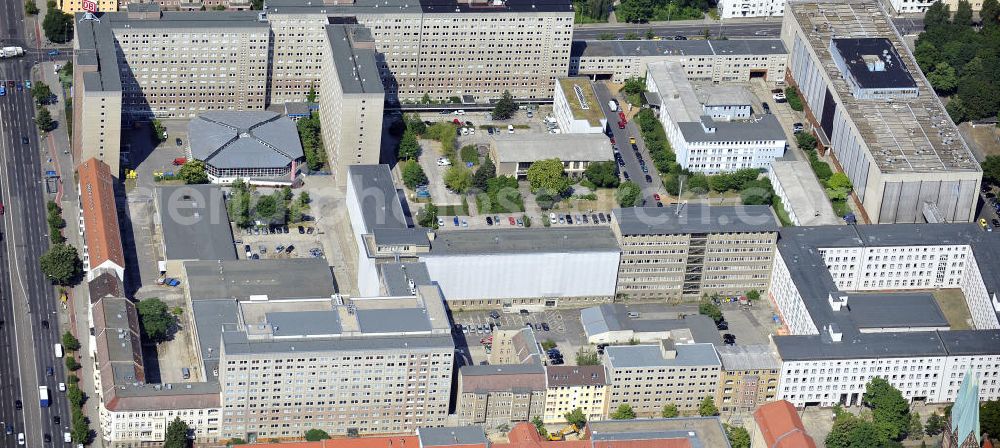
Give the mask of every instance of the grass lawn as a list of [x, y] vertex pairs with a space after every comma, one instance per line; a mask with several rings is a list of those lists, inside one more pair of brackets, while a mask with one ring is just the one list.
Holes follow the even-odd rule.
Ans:
[[932, 292], [942, 312], [949, 323], [952, 330], [964, 330], [973, 329], [971, 322], [971, 315], [968, 309], [964, 295], [960, 289], [940, 289]]

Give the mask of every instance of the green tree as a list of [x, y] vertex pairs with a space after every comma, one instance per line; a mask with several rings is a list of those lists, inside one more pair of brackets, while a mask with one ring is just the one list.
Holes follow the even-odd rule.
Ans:
[[615, 11], [616, 17], [620, 22], [643, 23], [648, 22], [649, 18], [653, 16], [658, 2], [651, 0], [622, 0]]
[[418, 224], [423, 227], [437, 229], [438, 227], [437, 221], [438, 217], [438, 208], [434, 203], [429, 203], [418, 213], [417, 220]]
[[160, 120], [156, 119], [152, 119], [151, 126], [153, 134], [153, 141], [157, 143], [164, 141], [167, 137], [167, 131], [165, 127]]
[[189, 433], [191, 430], [187, 423], [182, 420], [177, 416], [173, 421], [171, 421], [167, 428], [164, 440], [163, 448], [186, 448], [191, 446], [191, 442], [189, 438]]
[[632, 407], [628, 404], [621, 404], [609, 417], [615, 420], [626, 420], [635, 419], [636, 415]]
[[82, 367], [77, 361], [75, 357], [71, 355], [67, 355], [64, 359], [65, 366], [69, 371], [74, 372], [78, 370]]
[[741, 201], [742, 205], [770, 205], [772, 202], [773, 193], [774, 195], [773, 187], [768, 179], [761, 179], [755, 180], [742, 186], [740, 193]]
[[170, 329], [175, 324], [175, 317], [170, 313], [166, 304], [158, 298], [153, 297], [141, 300], [136, 305], [136, 309], [140, 319], [141, 326], [145, 335], [150, 341], [157, 342], [163, 341], [167, 336]]
[[621, 207], [629, 207], [636, 206], [641, 203], [642, 199], [641, 194], [641, 188], [635, 183], [631, 181], [625, 181], [619, 185], [615, 195], [618, 203]]
[[938, 1], [930, 5], [927, 10], [924, 17], [924, 24], [925, 30], [931, 30], [931, 29], [948, 25], [950, 18], [950, 7], [942, 2]]
[[80, 444], [84, 444], [88, 442], [90, 437], [90, 433], [89, 422], [80, 409], [76, 408], [72, 410], [72, 421], [71, 440], [75, 443]]
[[760, 299], [760, 291], [756, 290], [750, 290], [745, 292], [747, 297], [751, 302], [756, 301]]
[[401, 171], [404, 184], [408, 188], [413, 189], [420, 185], [426, 185], [428, 181], [428, 178], [420, 165], [414, 160], [408, 160], [403, 163]]
[[666, 418], [675, 418], [679, 416], [679, 412], [677, 406], [671, 403], [663, 406], [661, 413], [661, 417]]
[[49, 280], [61, 286], [68, 286], [77, 280], [82, 273], [83, 267], [76, 248], [66, 244], [53, 245], [39, 260], [41, 269]]
[[829, 179], [826, 182], [828, 196], [832, 199], [844, 201], [852, 190], [853, 186], [850, 180], [846, 174], [838, 172], [831, 175]]
[[997, 0], [984, 0], [981, 7], [980, 16], [984, 26], [990, 27], [1000, 24], [1000, 2]]
[[408, 128], [404, 133], [399, 145], [398, 152], [398, 156], [399, 160], [415, 160], [421, 153], [421, 149], [415, 133]]
[[43, 107], [38, 109], [35, 120], [36, 124], [41, 131], [46, 132], [53, 130], [56, 126], [56, 123], [52, 119], [51, 115], [47, 108]]
[[326, 152], [323, 144], [321, 124], [318, 113], [313, 112], [307, 117], [301, 118], [296, 122], [296, 126], [306, 159], [306, 164], [310, 170], [320, 170], [326, 163]]
[[430, 104], [432, 100], [431, 99], [428, 93], [425, 93], [421, 99], [420, 102], [422, 104]]
[[925, 434], [929, 436], [934, 436], [942, 432], [946, 423], [939, 414], [935, 412], [928, 416], [924, 429]]
[[581, 347], [576, 354], [576, 358], [577, 364], [582, 366], [587, 365], [601, 365], [600, 360], [596, 352], [585, 347]]
[[42, 27], [47, 39], [55, 43], [65, 43], [71, 40], [73, 35], [74, 20], [72, 15], [63, 12], [57, 8], [49, 7], [43, 20]]
[[36, 15], [40, 12], [38, 8], [33, 0], [26, 0], [24, 4], [25, 9], [25, 13], [32, 16]]
[[328, 433], [320, 429], [311, 429], [306, 432], [304, 436], [306, 440], [312, 442], [319, 441], [327, 439], [331, 439]]
[[67, 330], [62, 337], [62, 345], [65, 350], [70, 352], [74, 352], [80, 349], [81, 345], [78, 339], [71, 332]]
[[889, 442], [884, 435], [874, 423], [857, 417], [849, 413], [843, 412], [837, 416], [833, 426], [825, 441], [827, 448], [858, 448], [881, 447], [888, 446]]
[[638, 95], [643, 93], [646, 91], [646, 87], [645, 83], [646, 79], [643, 77], [634, 77], [626, 80], [623, 86], [622, 91], [628, 95]]
[[989, 400], [980, 403], [980, 423], [981, 433], [990, 435], [990, 437], [995, 437], [1000, 436], [1000, 400]]
[[473, 177], [473, 185], [478, 189], [482, 191], [486, 190], [488, 181], [496, 177], [496, 169], [495, 165], [491, 159], [488, 156], [481, 165], [476, 170]]
[[310, 86], [310, 90], [307, 94], [307, 101], [308, 103], [312, 104], [316, 103], [317, 97], [317, 90], [316, 92], [315, 86]]
[[48, 85], [43, 82], [38, 81], [32, 85], [31, 90], [31, 94], [35, 101], [40, 105], [46, 104], [53, 95], [53, 93]]
[[427, 130], [427, 126], [424, 122], [420, 120], [419, 116], [415, 116], [408, 119], [404, 119], [406, 123], [406, 129], [412, 130], [416, 135], [423, 135]]
[[309, 203], [310, 205], [311, 199], [309, 193], [306, 191], [302, 191], [299, 195], [298, 201], [300, 205], [304, 206], [308, 206]]
[[633, 31], [632, 31], [625, 33], [624, 40], [638, 40], [640, 39], [639, 34]]
[[952, 22], [957, 25], [968, 26], [972, 24], [973, 13], [971, 5], [967, 0], [959, 0]]
[[927, 73], [933, 71], [938, 63], [942, 62], [940, 52], [934, 44], [926, 40], [922, 40], [917, 43], [914, 53], [915, 58], [919, 66]]
[[572, 411], [568, 412], [564, 414], [564, 417], [568, 423], [573, 425], [579, 428], [583, 428], [586, 424], [587, 421], [586, 416], [581, 408], [576, 408]]
[[531, 165], [527, 171], [527, 178], [533, 192], [540, 191], [550, 192], [553, 194], [562, 195], [568, 190], [571, 184], [564, 172], [563, 163], [558, 158], [535, 161]]
[[796, 142], [800, 149], [808, 151], [816, 149], [817, 142], [816, 138], [811, 134], [806, 132], [802, 132], [796, 135]]
[[716, 405], [715, 405], [713, 397], [707, 394], [702, 401], [699, 406], [699, 415], [703, 417], [714, 416], [719, 415], [719, 411]]
[[537, 415], [532, 418], [531, 422], [535, 425], [536, 429], [543, 440], [548, 438], [548, 434], [547, 430], [544, 425], [543, 420]]
[[959, 82], [955, 69], [947, 62], [942, 61], [936, 64], [933, 70], [926, 75], [928, 80], [939, 95], [948, 95], [954, 92], [958, 86]]
[[909, 426], [909, 406], [907, 401], [899, 390], [894, 387], [886, 380], [880, 377], [874, 377], [866, 386], [866, 390], [862, 397], [862, 404], [872, 410], [873, 422], [885, 435], [887, 439], [900, 440], [904, 437]]
[[[78, 387], [78, 382], [71, 382], [67, 388], [67, 398], [69, 402], [70, 402], [74, 409], [78, 409], [82, 407], [86, 400], [86, 397], [82, 390]], [[76, 377], [75, 374], [71, 376]]]
[[709, 300], [703, 299], [699, 304], [699, 314], [707, 316], [713, 319], [717, 323], [723, 321], [723, 313], [719, 307]]
[[609, 188], [616, 188], [619, 184], [619, 180], [616, 167], [616, 163], [611, 160], [606, 162], [593, 162], [585, 169], [584, 177], [598, 187]]
[[517, 105], [514, 101], [510, 92], [505, 90], [500, 99], [495, 104], [492, 113], [492, 118], [495, 120], [506, 120], [511, 118], [517, 109]]
[[266, 195], [259, 198], [254, 205], [253, 213], [257, 220], [270, 223], [276, 221], [280, 216], [278, 199], [271, 195]]
[[209, 180], [205, 164], [203, 161], [195, 159], [189, 159], [181, 166], [177, 173], [178, 177], [186, 183], [184, 184], [207, 184]]
[[910, 420], [909, 425], [907, 431], [908, 437], [914, 439], [921, 439], [924, 437], [923, 426], [919, 414], [915, 412], [910, 414]]
[[724, 427], [728, 439], [732, 448], [750, 448], [751, 444], [751, 440], [749, 432], [743, 426], [732, 426], [724, 423]]
[[443, 178], [446, 186], [453, 191], [459, 193], [465, 193], [472, 185], [472, 174], [471, 170], [463, 166], [450, 166], [445, 172]]

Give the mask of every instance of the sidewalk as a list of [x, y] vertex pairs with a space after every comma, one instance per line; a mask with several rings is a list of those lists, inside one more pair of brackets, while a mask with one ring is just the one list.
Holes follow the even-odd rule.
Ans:
[[[71, 155], [68, 131], [66, 124], [64, 92], [51, 63], [40, 63], [33, 73], [33, 78], [42, 80], [50, 87], [57, 98], [56, 102], [47, 106], [54, 119], [58, 122], [58, 127], [46, 135], [44, 144], [49, 150], [48, 160], [43, 161], [44, 169], [56, 171], [60, 177], [56, 200], [63, 209], [63, 215], [67, 225], [63, 232], [67, 242], [80, 250], [84, 244], [79, 226], [79, 203], [75, 177], [75, 165]], [[97, 433], [90, 447], [103, 447], [103, 442], [100, 424], [97, 395], [94, 390], [94, 364], [91, 356], [91, 342], [88, 319], [89, 311], [89, 300], [86, 281], [69, 290], [68, 308], [60, 310], [60, 328], [66, 328], [73, 332], [80, 341], [81, 348], [77, 355], [78, 359], [83, 367], [77, 374], [80, 379], [80, 386], [89, 398], [83, 409], [90, 422], [90, 428]]]

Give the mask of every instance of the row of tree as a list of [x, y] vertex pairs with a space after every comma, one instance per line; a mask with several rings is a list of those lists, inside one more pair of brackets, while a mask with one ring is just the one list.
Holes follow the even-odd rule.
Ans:
[[306, 163], [310, 170], [320, 170], [327, 164], [327, 157], [321, 133], [321, 124], [318, 112], [311, 112], [308, 117], [300, 118], [296, 124], [303, 150], [306, 159]]

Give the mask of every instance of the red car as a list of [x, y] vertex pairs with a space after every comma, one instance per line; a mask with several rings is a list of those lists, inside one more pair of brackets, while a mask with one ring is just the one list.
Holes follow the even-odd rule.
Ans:
[[612, 136], [610, 139], [610, 142], [613, 146], [616, 142], [615, 140]]
[[618, 125], [619, 129], [625, 129], [626, 125], [626, 122], [624, 121], [619, 121]]
[[462, 125], [462, 122], [458, 119], [457, 118], [453, 120], [453, 124], [460, 126]]
[[624, 122], [628, 122], [627, 121], [625, 114], [621, 111], [619, 111], [619, 115], [620, 121]]
[[653, 197], [655, 200], [659, 202], [661, 199], [660, 195], [658, 193], [654, 193]]
[[508, 217], [509, 224], [513, 226], [516, 226], [516, 222], [515, 218], [511, 217]]
[[1, 202], [0, 204], [0, 215], [3, 215], [5, 210], [4, 206]]

